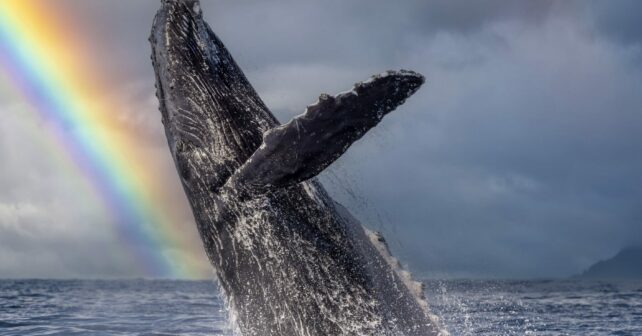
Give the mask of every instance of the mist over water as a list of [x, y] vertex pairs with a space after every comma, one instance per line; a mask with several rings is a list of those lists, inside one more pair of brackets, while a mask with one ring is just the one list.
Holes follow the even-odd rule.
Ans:
[[[121, 335], [125, 336], [144, 335], [232, 335], [227, 313], [214, 281], [126, 280], [1, 280], [0, 285], [0, 335]], [[452, 335], [642, 335], [642, 281], [617, 283], [572, 281], [533, 281], [427, 280], [426, 294], [432, 310], [439, 316]]]

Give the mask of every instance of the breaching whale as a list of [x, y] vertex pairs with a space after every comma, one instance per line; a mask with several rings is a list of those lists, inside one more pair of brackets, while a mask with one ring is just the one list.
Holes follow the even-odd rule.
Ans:
[[429, 313], [420, 284], [413, 281], [391, 256], [381, 235], [365, 229], [343, 206], [332, 200], [315, 177], [422, 85], [425, 78], [412, 71], [388, 71], [357, 84], [349, 91], [332, 96], [323, 94], [300, 115], [282, 126], [264, 104], [224, 46], [204, 20], [197, 0], [163, 0], [154, 22], [150, 39], [158, 99], [170, 150], [194, 215], [197, 227], [230, 309], [234, 326], [240, 334], [247, 336], [348, 335], [444, 335], [435, 317]]

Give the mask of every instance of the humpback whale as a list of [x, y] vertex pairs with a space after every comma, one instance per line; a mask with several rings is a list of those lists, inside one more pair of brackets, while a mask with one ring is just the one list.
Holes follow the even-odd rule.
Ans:
[[168, 144], [179, 176], [192, 209], [200, 236], [230, 310], [235, 331], [245, 336], [350, 335], [446, 335], [430, 312], [423, 297], [422, 289], [389, 253], [384, 237], [363, 227], [345, 208], [330, 197], [316, 177], [385, 116], [418, 90], [424, 82], [424, 76], [411, 71], [388, 71], [356, 84], [348, 91], [334, 95], [323, 94], [299, 116], [281, 125], [260, 98], [223, 44], [204, 20], [198, 0], [162, 0], [161, 9], [156, 13], [150, 38], [157, 94]]

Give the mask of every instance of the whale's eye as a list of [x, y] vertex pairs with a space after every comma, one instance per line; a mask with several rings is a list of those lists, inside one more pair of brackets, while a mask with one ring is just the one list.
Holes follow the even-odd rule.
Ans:
[[182, 141], [176, 141], [175, 153], [176, 163], [178, 172], [180, 176], [183, 180], [188, 181], [191, 177], [191, 171], [189, 165], [189, 152], [187, 148], [188, 145]]
[[177, 163], [178, 167], [178, 171], [182, 179], [188, 182], [191, 176], [188, 160], [185, 158], [179, 158]]

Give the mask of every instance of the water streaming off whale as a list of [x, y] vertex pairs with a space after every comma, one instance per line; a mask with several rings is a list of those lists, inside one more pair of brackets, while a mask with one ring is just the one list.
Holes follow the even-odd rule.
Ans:
[[155, 18], [150, 39], [158, 99], [170, 150], [197, 223], [197, 227], [226, 299], [235, 328], [243, 335], [446, 335], [424, 299], [421, 284], [413, 280], [390, 254], [382, 236], [363, 227], [344, 207], [332, 200], [316, 177], [368, 131], [419, 89], [424, 82], [424, 76], [411, 71], [388, 71], [356, 84], [348, 91], [334, 95], [323, 94], [299, 116], [281, 126], [256, 93], [223, 44], [204, 21], [197, 0], [164, 0]]

